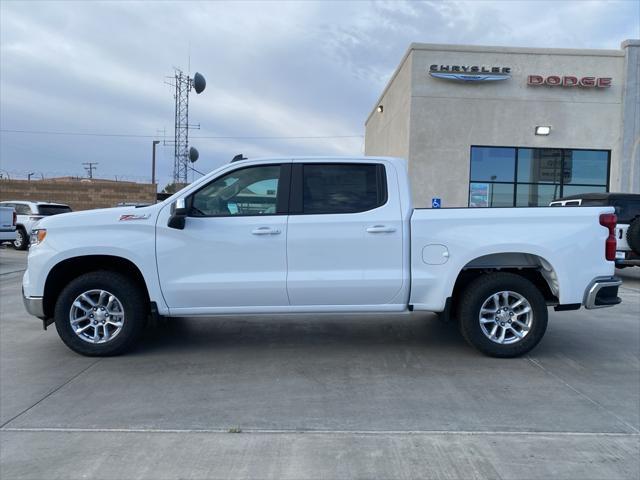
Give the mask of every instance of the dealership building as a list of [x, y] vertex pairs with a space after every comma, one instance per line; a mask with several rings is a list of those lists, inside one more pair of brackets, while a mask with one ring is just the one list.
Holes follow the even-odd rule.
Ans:
[[415, 207], [465, 207], [542, 206], [559, 197], [589, 192], [640, 192], [640, 40], [626, 40], [619, 50], [582, 50], [411, 44], [366, 121], [365, 155], [400, 156], [408, 159]]

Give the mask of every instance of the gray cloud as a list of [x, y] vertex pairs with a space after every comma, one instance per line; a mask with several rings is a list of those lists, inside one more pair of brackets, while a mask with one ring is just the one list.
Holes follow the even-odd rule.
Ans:
[[[173, 126], [172, 89], [163, 82], [175, 65], [186, 69], [190, 52], [192, 71], [199, 70], [208, 78], [208, 88], [201, 96], [192, 95], [190, 117], [203, 127], [192, 136], [263, 136], [362, 135], [364, 119], [410, 42], [456, 43], [593, 48], [618, 48], [622, 39], [639, 37], [640, 9], [638, 2], [461, 2], [253, 2], [5, 2], [0, 2], [0, 125], [5, 129], [124, 133], [154, 135], [165, 127], [170, 137]], [[0, 168], [18, 174], [36, 170], [50, 176], [61, 174], [82, 174], [81, 161], [99, 161], [99, 176], [148, 179], [151, 139], [33, 135], [4, 133], [0, 137]], [[315, 140], [233, 140], [193, 139], [192, 143], [202, 151], [197, 168], [209, 171], [240, 152], [250, 155], [325, 154], [361, 154], [362, 138]], [[172, 148], [160, 148], [160, 179], [167, 182], [172, 169]]]

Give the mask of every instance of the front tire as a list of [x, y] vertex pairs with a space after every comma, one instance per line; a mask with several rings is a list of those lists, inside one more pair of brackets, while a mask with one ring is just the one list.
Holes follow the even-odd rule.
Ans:
[[18, 227], [16, 230], [16, 238], [13, 242], [13, 245], [16, 250], [26, 250], [29, 244], [29, 238], [26, 231], [23, 227]]
[[545, 299], [537, 287], [530, 281], [518, 275], [500, 272], [483, 275], [471, 282], [462, 294], [459, 306], [459, 321], [461, 333], [467, 342], [481, 352], [492, 357], [509, 358], [524, 355], [536, 346], [544, 336], [548, 320], [548, 313]]
[[142, 333], [148, 317], [148, 303], [145, 293], [140, 286], [122, 274], [108, 271], [97, 271], [84, 274], [71, 281], [62, 291], [56, 303], [54, 315], [56, 329], [60, 337], [69, 348], [78, 353], [87, 356], [113, 356], [123, 353], [134, 345]]

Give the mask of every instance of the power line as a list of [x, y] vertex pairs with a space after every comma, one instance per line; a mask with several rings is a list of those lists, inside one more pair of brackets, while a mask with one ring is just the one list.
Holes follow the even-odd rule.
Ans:
[[[116, 133], [84, 132], [58, 131], [31, 130], [0, 129], [0, 133], [13, 133], [22, 134], [45, 135], [76, 136], [114, 137], [133, 138], [157, 138], [159, 135], [130, 134]], [[193, 136], [190, 138], [205, 139], [234, 140], [278, 140], [297, 139], [301, 140], [353, 138], [364, 138], [364, 135], [326, 135], [314, 136], [308, 135], [306, 136]]]
[[82, 163], [82, 164], [87, 172], [90, 179], [93, 179], [93, 171], [97, 169], [96, 165], [98, 165], [98, 162], [84, 162], [86, 163]]
[[5, 133], [33, 134], [40, 135], [52, 135], [75, 136], [89, 136], [112, 137], [121, 137], [144, 138], [155, 138], [155, 135], [122, 134], [110, 133], [81, 132], [55, 131], [26, 130], [21, 130], [1, 129], [0, 132]]

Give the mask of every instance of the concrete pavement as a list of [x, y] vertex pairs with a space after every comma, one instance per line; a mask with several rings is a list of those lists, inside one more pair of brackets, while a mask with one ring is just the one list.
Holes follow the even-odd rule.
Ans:
[[[549, 331], [540, 346], [524, 359], [501, 360], [484, 357], [466, 345], [452, 327], [440, 323], [433, 315], [319, 316], [257, 317], [178, 320], [150, 327], [139, 349], [121, 358], [93, 359], [77, 356], [63, 345], [52, 327], [44, 333], [38, 321], [25, 314], [20, 300], [19, 273], [0, 274], [0, 475], [4, 478], [508, 478], [639, 478], [640, 466], [640, 282], [631, 279], [622, 290], [624, 304], [613, 309], [557, 313], [550, 311]], [[24, 253], [0, 250], [0, 273], [11, 263], [24, 265]]]

